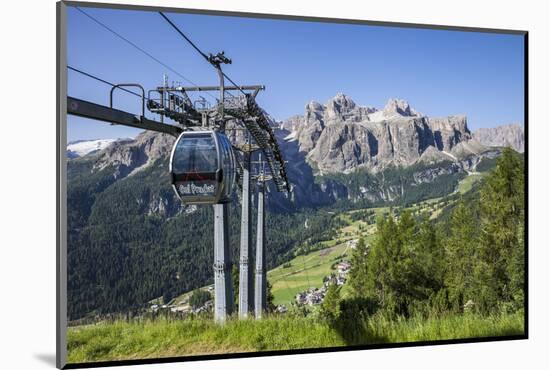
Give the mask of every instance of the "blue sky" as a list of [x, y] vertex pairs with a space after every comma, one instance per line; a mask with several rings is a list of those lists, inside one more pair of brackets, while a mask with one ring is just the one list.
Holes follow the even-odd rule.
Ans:
[[[360, 104], [382, 108], [390, 97], [404, 98], [418, 111], [433, 117], [466, 113], [471, 130], [513, 122], [523, 123], [524, 111], [523, 36], [466, 32], [260, 19], [167, 13], [169, 17], [204, 51], [215, 53], [222, 50], [234, 61], [224, 69], [232, 79], [241, 84], [264, 84], [267, 89], [258, 95], [258, 101], [274, 118], [281, 119], [303, 113], [305, 104], [312, 100], [324, 103], [338, 92], [343, 92]], [[68, 8], [68, 64], [115, 83], [139, 82], [148, 90], [161, 84], [163, 73], [167, 73], [170, 81], [181, 81], [185, 86], [189, 84], [94, 22], [74, 8]], [[155, 12], [82, 8], [88, 13], [150, 53], [195, 83], [201, 85], [217, 84], [216, 72]], [[134, 137], [139, 130], [69, 116], [68, 140], [103, 138]], [[109, 87], [69, 71], [68, 95], [109, 105]], [[115, 95], [116, 107], [137, 113], [140, 109], [139, 99], [121, 92]]]

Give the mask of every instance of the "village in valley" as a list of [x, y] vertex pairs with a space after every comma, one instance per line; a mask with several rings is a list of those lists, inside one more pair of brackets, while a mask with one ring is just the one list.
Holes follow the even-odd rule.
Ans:
[[351, 267], [351, 263], [346, 260], [339, 262], [336, 266], [337, 272], [325, 277], [321, 288], [311, 288], [303, 292], [301, 292], [296, 295], [295, 302], [298, 306], [309, 305], [309, 306], [321, 304], [323, 301], [330, 284], [335, 284], [340, 287], [346, 283], [346, 279]]

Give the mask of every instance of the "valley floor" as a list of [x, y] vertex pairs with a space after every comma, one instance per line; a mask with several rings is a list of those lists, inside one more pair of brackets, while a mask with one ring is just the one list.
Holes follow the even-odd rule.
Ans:
[[76, 363], [213, 354], [333, 347], [387, 343], [397, 343], [454, 339], [505, 336], [519, 336], [524, 334], [524, 318], [522, 313], [516, 314], [486, 317], [472, 315], [448, 316], [443, 318], [398, 320], [392, 321], [376, 316], [355, 323], [353, 328], [338, 329], [318, 319], [311, 317], [270, 316], [260, 321], [250, 320], [241, 321], [232, 319], [224, 325], [217, 325], [209, 318], [200, 318], [179, 320], [175, 319], [105, 322], [92, 325], [68, 328], [68, 363]]

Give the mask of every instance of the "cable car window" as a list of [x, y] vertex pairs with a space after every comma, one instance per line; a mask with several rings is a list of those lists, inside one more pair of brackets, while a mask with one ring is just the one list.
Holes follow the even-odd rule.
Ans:
[[216, 146], [213, 138], [209, 133], [200, 135], [185, 137], [180, 140], [175, 150], [177, 155], [175, 156], [173, 164], [173, 172], [178, 173], [214, 173], [217, 169], [217, 155]]
[[235, 159], [231, 145], [226, 135], [213, 131], [205, 131], [201, 132], [183, 132], [176, 142], [171, 157], [171, 165], [172, 185], [181, 200], [187, 204], [211, 204], [230, 201], [231, 193], [235, 177]]

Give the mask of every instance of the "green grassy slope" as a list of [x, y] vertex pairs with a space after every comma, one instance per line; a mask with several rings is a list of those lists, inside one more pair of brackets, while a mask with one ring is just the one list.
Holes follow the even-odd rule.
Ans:
[[471, 174], [460, 181], [458, 185], [458, 192], [462, 194], [464, 194], [470, 190], [471, 190], [475, 183], [476, 183], [483, 179], [486, 174], [487, 173], [473, 173], [475, 174]]
[[274, 295], [274, 304], [290, 303], [294, 298], [297, 293], [304, 291], [311, 287], [315, 287], [319, 288], [323, 282], [323, 278], [333, 272], [331, 266], [344, 258], [347, 249], [346, 242], [333, 247], [310, 253], [306, 255], [298, 256], [290, 261], [290, 265], [288, 268], [288, 263], [281, 265], [274, 269], [268, 272], [268, 279], [272, 285], [272, 292]]
[[349, 328], [357, 339], [353, 341], [348, 340], [350, 334], [342, 336], [339, 331], [315, 318], [298, 318], [286, 316], [273, 316], [265, 318], [260, 321], [248, 320], [241, 321], [232, 319], [224, 325], [217, 325], [209, 318], [200, 319], [140, 321], [105, 323], [87, 326], [68, 328], [68, 363], [169, 357], [207, 354], [331, 347], [362, 344], [414, 342], [419, 341], [513, 335], [523, 335], [523, 314], [517, 313], [512, 315], [505, 315], [493, 317], [482, 317], [471, 315], [455, 316], [426, 320], [416, 319], [389, 321], [375, 315], [364, 322], [359, 320], [353, 328]]

